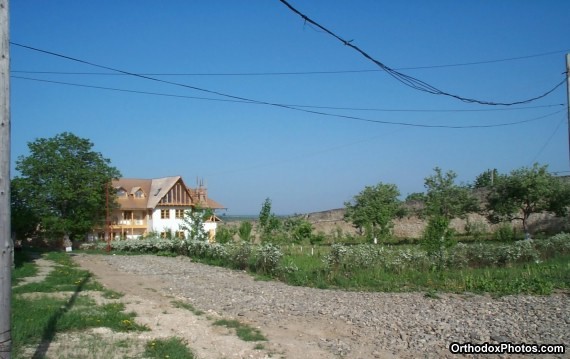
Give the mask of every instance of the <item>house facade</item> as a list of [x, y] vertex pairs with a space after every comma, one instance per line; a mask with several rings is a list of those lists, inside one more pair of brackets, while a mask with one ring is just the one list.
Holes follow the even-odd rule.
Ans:
[[[98, 234], [105, 239], [108, 232], [112, 239], [132, 239], [139, 238], [152, 232], [157, 233], [164, 237], [171, 236], [181, 237], [189, 234], [179, 227], [183, 223], [184, 213], [198, 208], [215, 210], [224, 208], [222, 205], [208, 197], [206, 188], [201, 184], [196, 188], [188, 188], [180, 176], [152, 179], [139, 179], [123, 178], [113, 181], [111, 190], [115, 192], [117, 207], [109, 210], [108, 227], [103, 232]], [[204, 222], [204, 228], [210, 239], [214, 239], [219, 218], [214, 214]]]

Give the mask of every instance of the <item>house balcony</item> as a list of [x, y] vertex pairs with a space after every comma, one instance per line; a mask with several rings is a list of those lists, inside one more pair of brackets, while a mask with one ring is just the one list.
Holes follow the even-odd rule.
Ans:
[[145, 229], [149, 226], [148, 225], [147, 221], [142, 219], [134, 219], [132, 220], [128, 219], [124, 219], [112, 223], [112, 228], [119, 229], [124, 228], [122, 229], [131, 228], [138, 228]]

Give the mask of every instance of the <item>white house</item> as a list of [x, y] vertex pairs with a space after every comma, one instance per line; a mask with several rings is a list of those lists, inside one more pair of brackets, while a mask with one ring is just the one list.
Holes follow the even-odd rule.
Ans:
[[[169, 233], [176, 236], [188, 235], [179, 228], [183, 222], [184, 212], [198, 208], [215, 210], [225, 208], [207, 196], [207, 190], [202, 184], [194, 189], [187, 187], [180, 176], [152, 179], [136, 179], [122, 178], [112, 182], [112, 189], [116, 195], [118, 207], [109, 211], [108, 225], [105, 232], [109, 232], [112, 238], [138, 238], [150, 232], [155, 232], [165, 236]], [[209, 235], [210, 241], [214, 238], [219, 218], [213, 215], [204, 222], [204, 229]], [[100, 233], [104, 237], [106, 233]]]

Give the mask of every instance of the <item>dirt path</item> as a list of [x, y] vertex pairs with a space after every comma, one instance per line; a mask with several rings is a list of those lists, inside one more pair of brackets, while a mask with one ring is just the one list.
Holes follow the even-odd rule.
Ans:
[[[149, 255], [127, 256], [109, 256], [80, 254], [72, 256], [76, 262], [93, 273], [100, 282], [107, 287], [126, 294], [122, 299], [129, 309], [138, 313], [137, 321], [151, 328], [150, 336], [178, 336], [186, 339], [199, 358], [367, 358], [455, 358], [449, 351], [449, 343], [497, 343], [501, 342], [524, 343], [570, 343], [570, 296], [566, 292], [545, 296], [508, 296], [500, 298], [470, 294], [442, 294], [433, 299], [423, 293], [387, 293], [351, 292], [290, 286], [276, 281], [259, 281], [245, 272], [195, 263], [188, 257], [160, 257]], [[212, 325], [213, 320], [219, 318], [236, 319], [259, 329], [268, 339], [261, 350], [254, 350], [255, 343], [241, 341], [232, 332]], [[208, 313], [198, 317], [188, 310], [173, 308], [171, 301], [177, 299]], [[540, 358], [563, 358], [567, 355], [547, 355]]]
[[[308, 323], [302, 323], [274, 328], [260, 327], [261, 332], [268, 338], [268, 342], [260, 342], [263, 346], [262, 350], [254, 349], [256, 342], [244, 342], [226, 328], [212, 325], [213, 321], [222, 318], [221, 314], [209, 309], [205, 315], [196, 315], [187, 309], [177, 308], [171, 302], [175, 300], [187, 301], [185, 297], [175, 295], [165, 289], [175, 285], [166, 278], [154, 276], [142, 276], [122, 271], [108, 263], [103, 256], [87, 255], [80, 254], [73, 257], [77, 264], [94, 274], [96, 280], [108, 288], [125, 294], [120, 301], [126, 304], [126, 310], [137, 312], [136, 322], [148, 326], [152, 331], [146, 334], [149, 338], [176, 337], [184, 338], [197, 356], [204, 359], [233, 358], [267, 358], [272, 357], [295, 358], [330, 358], [332, 354], [318, 348], [316, 339], [328, 336]], [[234, 318], [222, 317], [226, 319], [236, 319], [243, 323], [257, 327], [256, 323], [249, 321], [244, 315]], [[304, 336], [312, 339], [298, 340]]]

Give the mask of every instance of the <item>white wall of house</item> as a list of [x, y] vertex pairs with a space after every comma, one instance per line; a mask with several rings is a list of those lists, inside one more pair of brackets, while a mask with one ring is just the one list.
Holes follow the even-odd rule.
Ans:
[[[183, 219], [177, 219], [175, 215], [176, 215], [176, 209], [181, 209], [186, 210], [182, 207], [176, 207], [168, 208], [162, 207], [158, 207], [154, 209], [152, 216], [152, 226], [149, 230], [159, 233], [166, 232], [170, 231], [173, 235], [174, 233], [179, 230], [180, 226], [183, 222]], [[212, 229], [214, 235], [217, 228], [217, 222], [206, 221], [203, 225], [205, 232], [209, 234]], [[170, 214], [169, 218], [165, 219], [161, 218], [161, 210], [168, 210]], [[185, 233], [187, 235], [189, 234]]]
[[[173, 234], [180, 229], [179, 228], [183, 221], [182, 219], [177, 219], [175, 215], [176, 213], [176, 209], [184, 209], [180, 208], [171, 207], [173, 208], [165, 207], [158, 207], [153, 210], [152, 217], [152, 231], [160, 233], [162, 232], [171, 231]], [[169, 210], [169, 218], [161, 218], [161, 210]]]
[[217, 226], [217, 222], [209, 221], [205, 222], [204, 222], [203, 226], [206, 233], [210, 233], [211, 230], [215, 236]]

